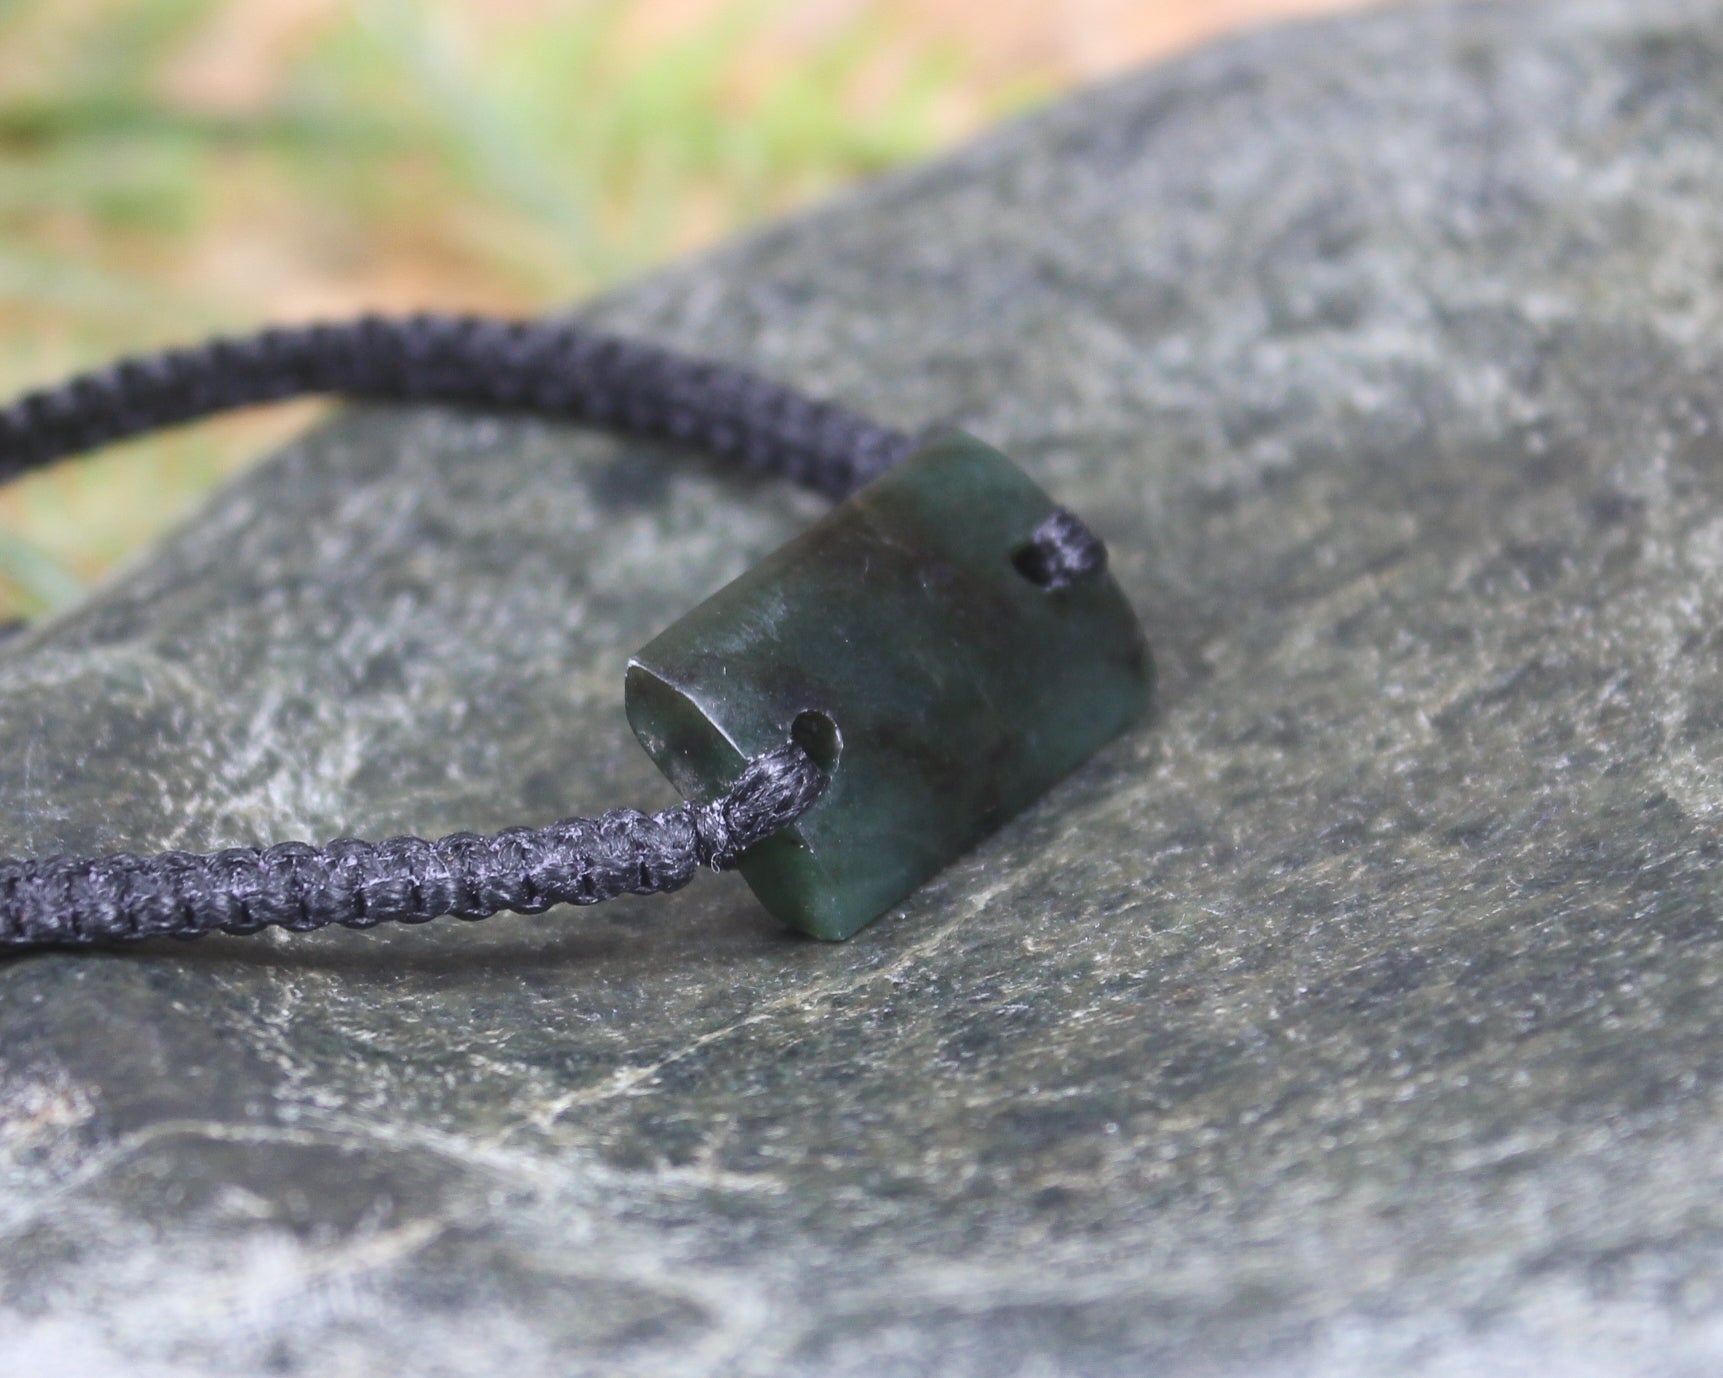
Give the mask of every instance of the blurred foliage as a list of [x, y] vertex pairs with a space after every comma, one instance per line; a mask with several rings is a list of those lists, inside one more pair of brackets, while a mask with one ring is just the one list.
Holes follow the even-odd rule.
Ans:
[[[916, 38], [912, 7], [873, 6], [800, 49], [776, 41], [795, 0], [730, 0], [692, 12], [667, 38], [639, 38], [640, 0], [588, 0], [484, 17], [472, 6], [393, 0], [315, 8], [269, 51], [251, 90], [201, 95], [185, 66], [235, 8], [261, 12], [272, 0], [0, 0], [0, 391], [8, 395], [122, 352], [305, 313], [424, 306], [540, 310], [854, 178], [912, 159], [1036, 90], [982, 91], [961, 52]], [[220, 476], [312, 414], [304, 409], [201, 426], [36, 476], [0, 494], [0, 612], [52, 609], [172, 520]]]

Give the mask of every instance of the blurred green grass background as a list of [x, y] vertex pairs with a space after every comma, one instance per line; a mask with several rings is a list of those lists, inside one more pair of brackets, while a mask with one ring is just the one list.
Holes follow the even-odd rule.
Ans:
[[[261, 324], [378, 309], [545, 310], [852, 180], [922, 156], [1068, 84], [1267, 13], [1332, 7], [1350, 0], [1109, 0], [1043, 5], [1031, 0], [488, 0], [0, 0], [0, 393], [8, 396], [125, 352]], [[31, 477], [0, 492], [0, 617], [58, 609], [174, 520], [225, 474], [306, 423], [318, 404], [294, 404], [144, 440]]]

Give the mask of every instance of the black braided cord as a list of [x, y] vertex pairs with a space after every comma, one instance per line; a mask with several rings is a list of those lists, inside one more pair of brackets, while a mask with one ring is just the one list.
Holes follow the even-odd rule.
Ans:
[[793, 742], [754, 759], [730, 792], [709, 804], [686, 803], [653, 815], [618, 808], [593, 819], [569, 819], [544, 828], [510, 828], [489, 837], [459, 832], [434, 842], [409, 836], [375, 844], [345, 837], [320, 848], [302, 843], [233, 848], [210, 854], [181, 852], [0, 862], [0, 943], [12, 945], [68, 944], [167, 936], [190, 939], [212, 932], [249, 934], [271, 925], [302, 932], [331, 925], [363, 928], [389, 921], [416, 923], [447, 915], [475, 921], [505, 910], [536, 915], [557, 904], [588, 905], [626, 894], [667, 893], [688, 884], [701, 865], [723, 870], [751, 846], [787, 826], [819, 798], [828, 778]]
[[[0, 411], [0, 483], [70, 454], [226, 410], [313, 392], [518, 409], [700, 448], [842, 499], [910, 453], [911, 437], [733, 366], [595, 332], [571, 322], [518, 322], [471, 316], [427, 314], [271, 330], [125, 361], [25, 396]], [[214, 852], [0, 860], [0, 947], [230, 934], [425, 921], [448, 915], [470, 920], [680, 889], [703, 867], [726, 869], [748, 848], [790, 825], [819, 798], [829, 780], [800, 747], [789, 742], [754, 759], [724, 797], [648, 815], [626, 809], [483, 837], [462, 832], [433, 842], [410, 836], [375, 844], [344, 837], [321, 847], [295, 842]], [[1057, 588], [1105, 566], [1105, 547], [1077, 518], [1060, 509], [1017, 557], [1025, 576]]]
[[231, 409], [305, 394], [332, 393], [369, 399], [426, 400], [529, 411], [642, 436], [681, 442], [842, 499], [906, 455], [915, 442], [908, 436], [739, 368], [598, 332], [566, 320], [522, 322], [476, 316], [422, 314], [276, 329], [131, 359], [24, 396], [0, 412], [0, 483], [66, 455]]

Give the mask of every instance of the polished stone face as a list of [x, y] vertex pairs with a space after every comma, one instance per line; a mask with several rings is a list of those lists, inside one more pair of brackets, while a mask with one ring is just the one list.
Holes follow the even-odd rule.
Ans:
[[[736, 876], [706, 876], [677, 895], [523, 918], [10, 958], [0, 970], [0, 1373], [942, 1378], [1709, 1376], [1723, 1370], [1723, 7], [1711, 0], [1530, 0], [1400, 8], [1232, 44], [1057, 105], [958, 154], [594, 305], [593, 320], [758, 367], [902, 425], [961, 424], [1097, 527], [1157, 657], [1152, 714], [850, 942], [786, 934]], [[176, 846], [498, 826], [677, 797], [629, 733], [620, 697], [628, 656], [827, 511], [820, 501], [685, 455], [535, 422], [408, 408], [355, 410], [234, 484], [178, 537], [83, 610], [0, 654], [0, 831], [7, 851]]]
[[1017, 557], [1056, 504], [996, 449], [958, 433], [932, 442], [657, 636], [629, 663], [626, 714], [643, 746], [684, 795], [705, 803], [729, 789], [747, 760], [796, 737], [831, 775], [825, 794], [792, 828], [749, 851], [739, 869], [767, 908], [785, 923], [820, 939], [845, 940], [1035, 800], [1143, 714], [1150, 686], [1150, 664], [1140, 625], [1114, 580], [1103, 569], [1059, 588], [1046, 587], [1019, 570]]

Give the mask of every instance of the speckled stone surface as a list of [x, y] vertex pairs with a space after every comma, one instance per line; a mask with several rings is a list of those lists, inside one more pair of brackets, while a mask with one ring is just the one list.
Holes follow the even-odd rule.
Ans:
[[[147, 1375], [1205, 1375], [1714, 1374], [1723, 1366], [1723, 257], [1723, 5], [1662, 0], [1557, 0], [1390, 11], [1232, 43], [1101, 90], [593, 308], [607, 324], [749, 363], [906, 424], [955, 421], [998, 443], [1105, 534], [1162, 670], [1156, 716], [901, 909], [839, 947], [786, 936], [732, 875], [664, 899], [482, 924], [26, 957], [0, 965], [0, 1372]], [[12, 852], [495, 826], [671, 796], [622, 719], [622, 667], [633, 648], [818, 512], [815, 500], [675, 455], [527, 421], [359, 410], [261, 466], [117, 586], [0, 658], [0, 838]]]

